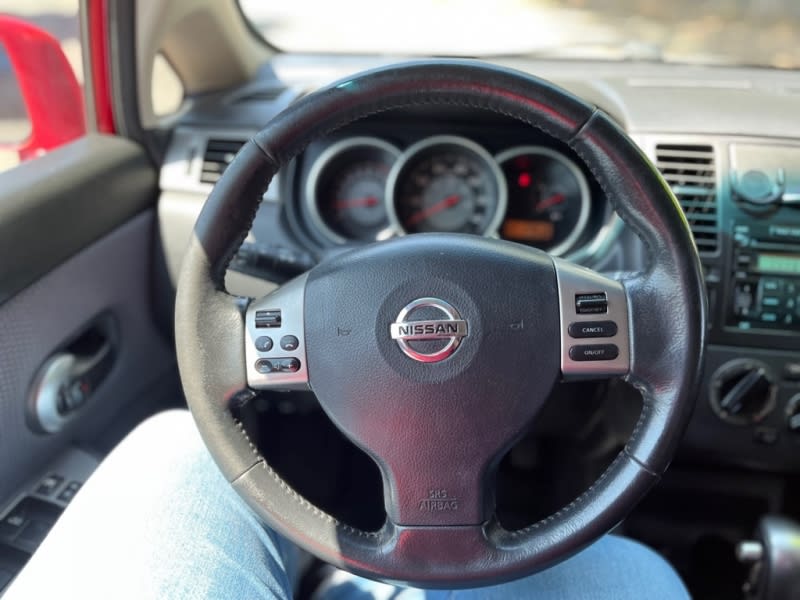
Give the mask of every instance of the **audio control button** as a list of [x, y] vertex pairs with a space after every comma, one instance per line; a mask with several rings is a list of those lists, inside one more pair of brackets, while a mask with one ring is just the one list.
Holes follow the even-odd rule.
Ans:
[[577, 314], [596, 314], [608, 312], [608, 300], [605, 292], [597, 292], [599, 293], [575, 294], [575, 308]]
[[257, 371], [262, 374], [277, 373], [296, 373], [300, 368], [300, 361], [295, 358], [277, 358], [273, 359], [259, 359], [255, 365]]

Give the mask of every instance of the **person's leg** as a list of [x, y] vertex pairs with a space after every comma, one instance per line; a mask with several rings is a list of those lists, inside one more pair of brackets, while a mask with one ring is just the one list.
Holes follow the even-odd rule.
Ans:
[[689, 595], [680, 578], [666, 561], [652, 550], [634, 541], [616, 536], [606, 536], [565, 562], [533, 576], [494, 586], [470, 590], [430, 591], [415, 589], [402, 590], [338, 571], [326, 583], [317, 600], [445, 600], [510, 600], [521, 599], [544, 600], [593, 600], [688, 599]]
[[34, 556], [9, 589], [3, 600], [58, 598], [105, 599], [112, 598], [159, 599], [182, 598], [292, 598], [291, 585], [286, 571], [295, 549], [262, 526], [221, 475], [202, 442], [188, 411], [171, 411], [149, 419], [122, 442], [99, 467], [62, 516]]
[[[174, 411], [152, 418], [134, 431], [101, 465], [75, 499], [7, 593], [3, 600], [51, 598], [164, 598], [290, 598], [292, 564], [297, 550], [276, 534], [265, 529], [219, 473], [186, 411]], [[689, 597], [675, 572], [654, 552], [629, 540], [608, 536], [564, 563], [535, 576], [495, 587], [449, 592], [400, 589], [339, 572], [322, 596], [326, 600], [453, 598], [463, 600], [475, 598], [607, 599], [646, 598], [684, 598]]]

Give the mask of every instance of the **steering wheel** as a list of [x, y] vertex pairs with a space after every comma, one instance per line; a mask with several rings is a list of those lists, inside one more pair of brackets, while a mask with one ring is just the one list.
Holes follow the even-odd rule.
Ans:
[[[604, 113], [551, 84], [519, 72], [470, 61], [424, 61], [377, 69], [339, 82], [307, 96], [276, 117], [242, 148], [213, 190], [198, 219], [179, 279], [176, 310], [177, 357], [186, 397], [204, 441], [228, 481], [266, 524], [323, 560], [367, 577], [429, 588], [487, 585], [533, 573], [568, 558], [613, 528], [658, 480], [670, 461], [691, 414], [703, 356], [707, 309], [700, 263], [685, 217], [667, 185], [641, 152]], [[251, 226], [262, 195], [273, 176], [312, 141], [357, 120], [386, 110], [433, 105], [484, 110], [513, 118], [569, 145], [584, 161], [625, 223], [643, 240], [649, 256], [647, 271], [610, 277], [530, 248], [499, 240], [456, 234], [417, 234], [370, 245], [331, 258], [262, 299], [232, 297], [223, 289], [226, 267]], [[498, 460], [529, 427], [558, 380], [622, 377], [641, 391], [644, 406], [629, 442], [596, 482], [572, 503], [536, 524], [517, 531], [504, 530], [494, 515], [493, 480]], [[306, 500], [272, 469], [230, 410], [260, 390], [310, 389], [337, 428], [376, 461], [382, 475], [387, 521], [378, 532], [363, 531], [341, 522]]]

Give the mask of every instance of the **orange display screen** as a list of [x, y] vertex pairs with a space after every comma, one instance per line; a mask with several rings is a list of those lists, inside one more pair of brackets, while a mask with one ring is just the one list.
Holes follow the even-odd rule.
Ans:
[[503, 237], [514, 240], [519, 240], [531, 242], [539, 242], [552, 240], [554, 236], [554, 225], [551, 221], [520, 219], [508, 219], [503, 223], [502, 230]]

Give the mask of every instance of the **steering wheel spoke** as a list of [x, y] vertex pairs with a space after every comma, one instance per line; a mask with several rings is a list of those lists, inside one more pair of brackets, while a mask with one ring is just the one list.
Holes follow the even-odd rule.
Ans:
[[250, 304], [245, 314], [245, 355], [248, 386], [255, 390], [297, 390], [308, 389], [308, 377], [304, 315], [305, 292], [307, 275], [301, 275], [273, 292]]
[[493, 503], [491, 488], [485, 476], [487, 458], [477, 444], [464, 443], [459, 447], [440, 444], [420, 435], [418, 449], [410, 456], [408, 451], [391, 453], [391, 449], [385, 451], [392, 463], [377, 458], [384, 481], [384, 503], [388, 519], [393, 525], [408, 527], [429, 527], [479, 525], [485, 522], [491, 514]]
[[563, 378], [567, 380], [621, 376], [627, 375], [630, 368], [630, 338], [628, 300], [622, 283], [593, 271], [561, 259], [555, 258], [559, 294], [561, 350], [561, 369]]

